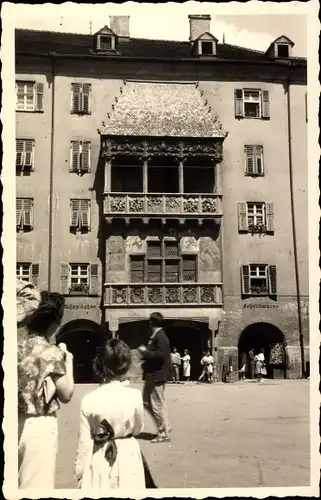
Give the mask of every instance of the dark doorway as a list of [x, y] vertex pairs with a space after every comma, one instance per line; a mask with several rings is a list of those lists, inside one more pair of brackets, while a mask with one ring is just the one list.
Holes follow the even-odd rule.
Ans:
[[57, 343], [64, 342], [67, 346], [68, 350], [73, 354], [74, 360], [74, 377], [76, 383], [89, 383], [98, 382], [93, 370], [93, 361], [97, 353], [97, 351], [103, 340], [99, 325], [89, 320], [75, 320], [63, 326], [57, 337]]
[[203, 351], [206, 351], [208, 347], [207, 342], [208, 337], [203, 329], [203, 325], [200, 325], [200, 328], [195, 327], [187, 323], [186, 324], [176, 323], [174, 322], [165, 327], [165, 329], [171, 344], [171, 351], [175, 346], [182, 357], [184, 354], [184, 350], [187, 349], [191, 358], [191, 380], [197, 380], [201, 373], [201, 367], [200, 363]]
[[238, 345], [239, 359], [239, 368], [241, 368], [246, 361], [246, 377], [250, 376], [249, 352], [252, 348], [255, 354], [259, 354], [260, 349], [264, 348], [264, 353], [267, 370], [267, 378], [286, 378], [286, 358], [285, 343], [283, 333], [278, 328], [271, 324], [267, 323], [255, 323], [245, 328], [241, 334]]

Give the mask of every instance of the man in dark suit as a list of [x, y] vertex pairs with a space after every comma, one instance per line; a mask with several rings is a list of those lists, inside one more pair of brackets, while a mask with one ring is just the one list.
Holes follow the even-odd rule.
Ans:
[[143, 392], [143, 398], [145, 407], [153, 418], [158, 429], [158, 435], [150, 442], [158, 443], [170, 440], [169, 434], [170, 430], [168, 420], [165, 395], [165, 385], [170, 376], [171, 372], [170, 343], [168, 338], [163, 328], [164, 319], [161, 313], [152, 313], [150, 317], [151, 335], [147, 346], [140, 346], [139, 349], [143, 359], [143, 377], [145, 381]]

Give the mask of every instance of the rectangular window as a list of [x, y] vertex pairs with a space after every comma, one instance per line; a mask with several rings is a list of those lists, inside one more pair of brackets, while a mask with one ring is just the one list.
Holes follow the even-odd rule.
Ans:
[[91, 154], [91, 141], [71, 141], [70, 164], [70, 171], [75, 172], [80, 174], [82, 173], [86, 173], [90, 172]]
[[99, 48], [102, 50], [107, 50], [112, 48], [112, 37], [110, 36], [104, 35], [100, 35], [99, 38], [100, 44]]
[[289, 56], [289, 45], [287, 44], [277, 44], [277, 57], [282, 58], [288, 58]]
[[256, 202], [238, 202], [238, 228], [239, 232], [264, 233], [274, 233], [274, 203]]
[[213, 42], [211, 41], [201, 41], [202, 56], [203, 55], [213, 55]]
[[27, 81], [16, 81], [16, 110], [21, 111], [33, 112], [34, 111], [43, 111], [43, 97], [44, 87], [43, 83], [39, 83]]
[[69, 265], [69, 292], [73, 293], [74, 292], [85, 295], [89, 294], [89, 289], [90, 281], [89, 276], [90, 276], [89, 272], [90, 268], [89, 263], [74, 263]]
[[144, 282], [151, 283], [170, 283], [197, 282], [197, 255], [181, 255], [179, 249], [179, 245], [177, 241], [167, 240], [147, 241], [147, 253], [143, 256], [130, 256], [130, 282], [140, 283]]
[[16, 139], [16, 170], [21, 171], [26, 171], [24, 170], [30, 171], [34, 169], [34, 157], [35, 141], [27, 139]]
[[245, 169], [246, 175], [251, 176], [264, 176], [263, 150], [263, 146], [257, 145], [245, 145]]
[[24, 281], [29, 282], [31, 281], [31, 263], [24, 263], [18, 262], [16, 265], [16, 278]]
[[24, 231], [31, 230], [33, 227], [33, 207], [34, 203], [32, 198], [16, 198], [16, 226], [17, 230]]
[[272, 265], [262, 264], [250, 264], [241, 266], [242, 294], [243, 295], [250, 295], [254, 296], [259, 295], [276, 295], [277, 293], [276, 266]]
[[269, 92], [265, 90], [257, 89], [235, 89], [235, 118], [257, 118], [268, 119], [270, 118], [269, 99]]
[[71, 114], [91, 114], [91, 84], [87, 83], [72, 83], [71, 94]]
[[80, 231], [90, 231], [90, 200], [86, 199], [70, 199], [70, 228], [75, 231], [79, 230]]

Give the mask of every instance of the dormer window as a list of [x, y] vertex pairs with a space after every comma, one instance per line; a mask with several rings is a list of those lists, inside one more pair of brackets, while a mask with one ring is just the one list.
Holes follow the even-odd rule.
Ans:
[[103, 28], [98, 32], [94, 35], [94, 50], [104, 52], [113, 52], [113, 54], [116, 50], [116, 38], [117, 38], [114, 32], [107, 26]]
[[287, 58], [289, 57], [290, 47], [288, 44], [276, 44], [276, 56], [279, 58]]
[[198, 56], [215, 56], [216, 54], [216, 48], [217, 40], [214, 36], [209, 33], [203, 33], [202, 35], [197, 38], [194, 42], [193, 47], [193, 52]]
[[266, 53], [269, 58], [272, 59], [287, 59], [291, 57], [292, 57], [292, 49], [294, 45], [294, 42], [284, 35], [282, 35], [282, 36], [273, 41], [269, 47]]

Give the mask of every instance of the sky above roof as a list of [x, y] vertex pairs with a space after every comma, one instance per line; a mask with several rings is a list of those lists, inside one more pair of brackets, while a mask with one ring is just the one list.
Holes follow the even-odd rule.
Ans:
[[49, 4], [41, 5], [11, 4], [10, 9], [15, 28], [35, 29], [89, 34], [97, 31], [109, 22], [109, 15], [130, 15], [130, 36], [140, 38], [187, 41], [189, 37], [189, 14], [210, 14], [212, 18], [211, 25], [211, 31], [221, 43], [224, 35], [226, 43], [265, 51], [273, 40], [281, 35], [285, 35], [294, 41], [293, 55], [299, 57], [307, 57], [307, 40], [306, 7], [303, 2], [268, 3], [256, 2], [250, 2], [243, 4], [233, 2], [224, 5], [211, 2], [195, 2], [155, 4], [128, 2], [121, 4], [108, 3], [104, 4], [79, 4], [68, 2], [62, 5]]

